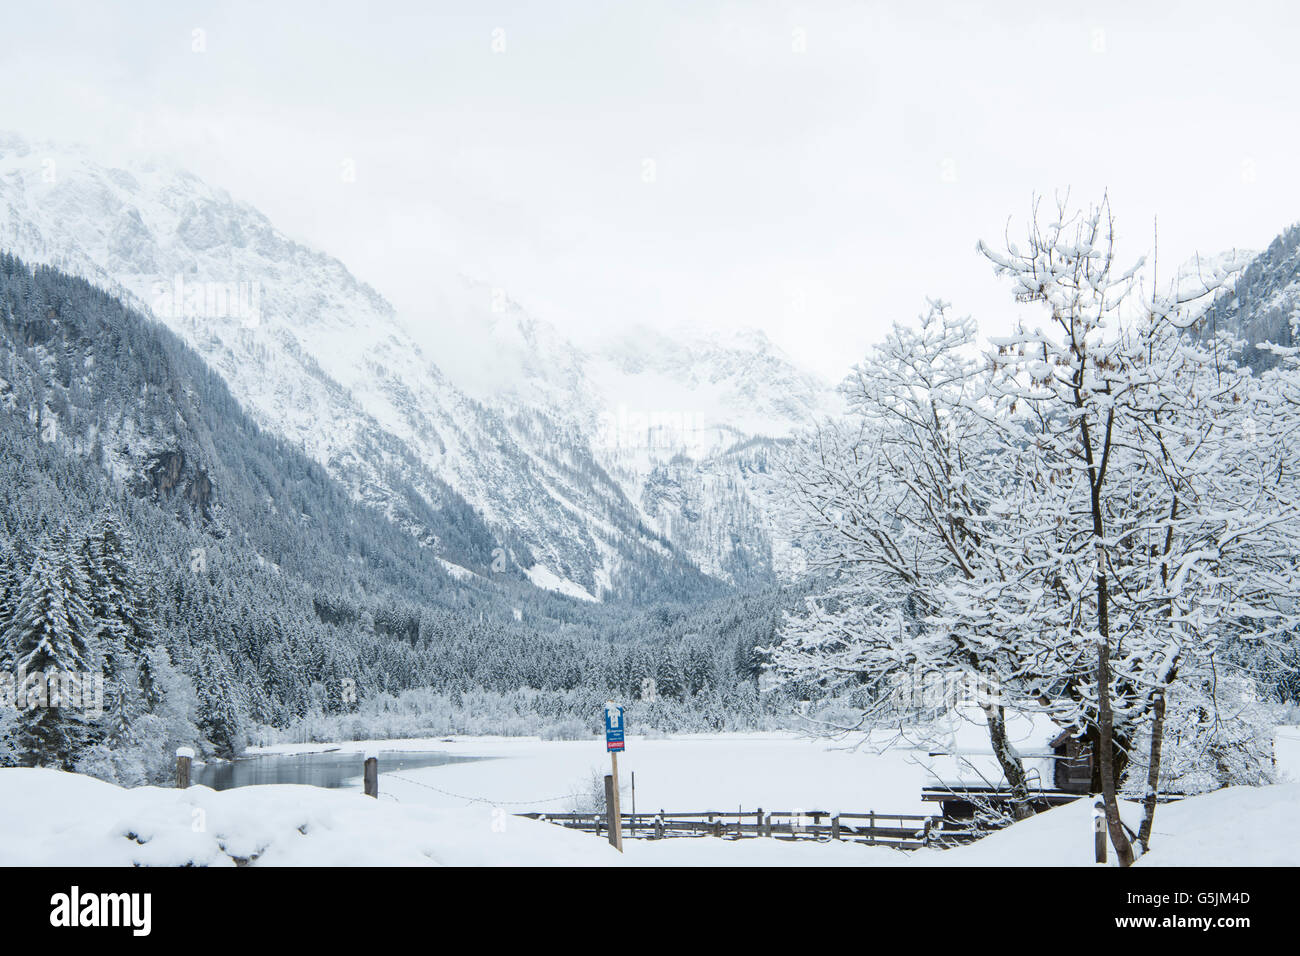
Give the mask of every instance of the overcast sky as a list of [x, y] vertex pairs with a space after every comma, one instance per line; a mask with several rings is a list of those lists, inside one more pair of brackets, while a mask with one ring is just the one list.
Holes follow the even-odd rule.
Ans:
[[170, 157], [265, 211], [282, 230], [337, 256], [417, 320], [436, 276], [460, 268], [577, 337], [633, 322], [759, 326], [797, 359], [837, 378], [894, 319], [913, 317], [928, 296], [943, 296], [994, 333], [1009, 325], [1017, 308], [974, 249], [977, 238], [1000, 239], [1009, 216], [1024, 217], [1031, 193], [1069, 186], [1083, 200], [1108, 187], [1127, 252], [1144, 253], [1158, 214], [1162, 264], [1234, 247], [1261, 248], [1300, 215], [1300, 121], [1294, 52], [1300, 16], [1295, 3], [1169, 4], [1110, 3], [1060, 4], [609, 3], [277, 3], [32, 3], [5, 6], [0, 126], [25, 135]]

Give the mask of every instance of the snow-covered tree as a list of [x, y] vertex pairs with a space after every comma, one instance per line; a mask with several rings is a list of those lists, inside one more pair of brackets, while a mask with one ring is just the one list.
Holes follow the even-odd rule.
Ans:
[[1027, 783], [1022, 762], [1007, 739], [1002, 688], [1022, 678], [1018, 617], [1006, 613], [995, 595], [1015, 588], [1015, 556], [1005, 552], [1009, 526], [1023, 517], [1005, 503], [1021, 493], [1017, 442], [1006, 434], [985, 400], [987, 373], [977, 353], [977, 330], [972, 319], [955, 317], [944, 303], [935, 301], [916, 327], [898, 324], [841, 387], [852, 415], [847, 422], [829, 422], [801, 438], [782, 466], [795, 529], [814, 568], [830, 576], [828, 586], [808, 599], [804, 613], [787, 619], [783, 642], [770, 652], [778, 678], [833, 690], [866, 686], [877, 705], [862, 720], [877, 718], [902, 683], [933, 680], [988, 689], [979, 695], [995, 756], [1018, 799], [1013, 804], [1016, 817], [1027, 814]]
[[[1110, 833], [1122, 863], [1132, 862], [1133, 851], [1115, 797], [1140, 736], [1148, 778], [1137, 844], [1148, 846], [1160, 782], [1161, 746], [1170, 687], [1204, 687], [1199, 676], [1244, 642], [1268, 645], [1297, 628], [1296, 521], [1297, 417], [1285, 376], [1262, 381], [1232, 361], [1233, 343], [1189, 334], [1201, 305], [1221, 287], [1224, 276], [1183, 276], [1167, 290], [1141, 294], [1142, 261], [1124, 270], [1117, 263], [1108, 204], [1075, 214], [1061, 201], [1053, 214], [1029, 222], [1027, 248], [978, 246], [1000, 274], [1012, 279], [1018, 301], [1044, 307], [1046, 324], [994, 340], [984, 362], [977, 359], [975, 327], [936, 302], [917, 330], [898, 326], [844, 384], [851, 419], [827, 423], [801, 438], [782, 467], [796, 533], [825, 584], [785, 626], [781, 643], [770, 651], [773, 669], [788, 682], [883, 700], [891, 683], [959, 671], [994, 690], [981, 696], [993, 750], [1015, 792], [1025, 789], [1018, 756], [1006, 740], [1004, 708], [1041, 712], [1085, 736], [1094, 752], [1094, 790], [1104, 794]], [[868, 708], [858, 727], [881, 718]]]
[[88, 583], [77, 562], [69, 536], [60, 533], [49, 546], [40, 548], [20, 587], [8, 624], [0, 635], [3, 656], [15, 679], [21, 707], [11, 729], [11, 751], [23, 765], [50, 765], [70, 769], [77, 754], [90, 735], [90, 723], [79, 693], [75, 703], [62, 699], [65, 675], [79, 679], [98, 670], [94, 617], [86, 602]]
[[169, 781], [174, 773], [174, 754], [177, 746], [193, 746], [202, 736], [195, 722], [198, 706], [197, 697], [192, 682], [173, 666], [164, 647], [154, 646], [142, 652], [138, 667], [149, 667], [153, 675], [152, 686], [156, 695], [154, 703], [142, 712], [134, 714], [126, 730], [112, 741], [103, 740], [93, 743], [82, 752], [76, 761], [76, 770], [125, 786], [132, 786]]
[[1110, 835], [1122, 863], [1132, 862], [1133, 850], [1119, 817], [1116, 793], [1137, 734], [1150, 723], [1149, 781], [1138, 840], [1144, 849], [1149, 840], [1159, 778], [1161, 732], [1169, 687], [1186, 661], [1212, 656], [1230, 631], [1264, 639], [1294, 626], [1294, 564], [1286, 537], [1294, 532], [1295, 506], [1278, 477], [1292, 473], [1294, 450], [1286, 421], [1250, 374], [1227, 358], [1231, 350], [1198, 343], [1186, 331], [1195, 319], [1194, 306], [1218, 289], [1220, 276], [1140, 302], [1135, 294], [1141, 261], [1124, 270], [1116, 262], [1113, 225], [1107, 202], [1078, 214], [1063, 202], [1041, 223], [1036, 204], [1024, 250], [1009, 242], [1004, 252], [979, 244], [999, 274], [1012, 279], [1018, 301], [1044, 305], [1048, 324], [995, 340], [993, 387], [1000, 415], [1024, 421], [1040, 476], [1039, 520], [1026, 528], [1019, 545], [1043, 605], [1039, 623], [1024, 635], [1056, 684], [1043, 700], [1056, 719], [1083, 732], [1093, 744], [1096, 784], [1104, 795]]
[[81, 563], [89, 582], [91, 610], [101, 622], [103, 632], [120, 637], [127, 651], [135, 657], [154, 641], [150, 628], [147, 603], [144, 599], [143, 575], [135, 560], [131, 536], [122, 523], [111, 511], [105, 511], [96, 517], [80, 545]]
[[[20, 557], [10, 540], [6, 539], [0, 540], [0, 634], [7, 628], [24, 576]], [[3, 656], [3, 648], [0, 646], [0, 668], [7, 666]]]
[[240, 753], [246, 745], [246, 734], [239, 704], [240, 694], [224, 656], [219, 652], [206, 647], [202, 652], [197, 693], [197, 725], [218, 755], [227, 757]]
[[[1259, 786], [1275, 781], [1273, 743], [1276, 722], [1272, 707], [1261, 700], [1255, 682], [1247, 676], [1229, 671], [1220, 673], [1199, 666], [1185, 667], [1168, 689], [1168, 707], [1159, 764], [1159, 790], [1193, 795], [1231, 785]], [[1139, 736], [1124, 791], [1141, 800], [1149, 788], [1152, 727], [1148, 725]]]

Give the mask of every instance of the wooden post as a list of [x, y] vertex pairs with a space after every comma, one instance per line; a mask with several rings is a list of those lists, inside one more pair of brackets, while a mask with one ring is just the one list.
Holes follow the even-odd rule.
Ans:
[[927, 817], [924, 822], [923, 841], [924, 845], [928, 847], [930, 843], [931, 823], [932, 821], [930, 817]]
[[841, 838], [840, 817], [837, 813], [832, 819], [832, 839], [838, 842]]
[[755, 835], [758, 837], [762, 837], [765, 835], [764, 830], [764, 817], [762, 808], [760, 806], [757, 810], [756, 819], [756, 826]]
[[179, 747], [176, 752], [177, 759], [176, 782], [177, 788], [184, 789], [191, 785], [191, 766], [194, 755], [193, 749], [188, 747]]
[[377, 799], [378, 795], [378, 779], [377, 756], [373, 755], [367, 755], [364, 761], [364, 775], [363, 780], [364, 790], [364, 794]]
[[621, 813], [618, 782], [617, 751], [611, 751], [612, 775], [611, 773], [612, 802], [607, 801], [607, 807], [611, 812], [610, 820], [611, 838], [611, 843], [618, 851], [622, 852]]
[[661, 839], [664, 837], [664, 829], [663, 812], [662, 807], [655, 819], [655, 839]]
[[605, 793], [607, 835], [609, 844], [621, 852], [621, 822], [618, 815], [616, 778], [613, 774], [604, 776]]
[[869, 837], [868, 841], [870, 845], [875, 845], [876, 841], [875, 833], [876, 823], [874, 809], [869, 814]]
[[1094, 806], [1094, 827], [1095, 859], [1096, 863], [1105, 864], [1107, 860], [1107, 834], [1105, 826], [1105, 806], [1103, 800], [1096, 800]]

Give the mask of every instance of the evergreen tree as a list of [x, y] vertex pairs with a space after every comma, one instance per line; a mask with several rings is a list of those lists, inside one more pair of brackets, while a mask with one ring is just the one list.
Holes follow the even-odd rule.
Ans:
[[[0, 546], [0, 634], [4, 633], [12, 617], [18, 598], [22, 582], [26, 575], [18, 555], [10, 542], [6, 540]], [[11, 662], [5, 657], [5, 645], [0, 641], [0, 671], [8, 668]]]
[[157, 660], [160, 654], [165, 659], [167, 650], [159, 646], [147, 647], [140, 656], [137, 666], [137, 681], [144, 710], [148, 713], [155, 713], [160, 709], [164, 695], [159, 683], [159, 665]]
[[[155, 684], [155, 672], [146, 652], [156, 641], [150, 621], [150, 602], [145, 599], [141, 573], [135, 563], [130, 533], [113, 512], [105, 510], [98, 515], [80, 546], [79, 555], [90, 586], [89, 604], [99, 624], [104, 671], [110, 711], [114, 716], [110, 736], [121, 737], [135, 712], [156, 710], [160, 693]], [[133, 672], [134, 679], [125, 679], [123, 674]]]
[[129, 534], [115, 515], [105, 511], [96, 518], [80, 547], [81, 563], [90, 585], [90, 608], [106, 631], [120, 636], [128, 653], [134, 658], [153, 641], [146, 612], [141, 600], [140, 574], [134, 563]]
[[202, 653], [199, 680], [197, 725], [219, 756], [230, 757], [242, 751], [245, 745], [245, 733], [239, 705], [240, 696], [221, 653], [205, 646]]
[[91, 733], [87, 718], [81, 707], [60, 699], [58, 694], [39, 694], [39, 688], [57, 681], [61, 690], [65, 675], [84, 675], [96, 670], [94, 618], [85, 600], [88, 584], [63, 533], [56, 538], [54, 547], [40, 549], [19, 590], [18, 600], [10, 621], [0, 637], [6, 659], [11, 661], [24, 698], [14, 726], [10, 748], [24, 765], [53, 765], [69, 770]]

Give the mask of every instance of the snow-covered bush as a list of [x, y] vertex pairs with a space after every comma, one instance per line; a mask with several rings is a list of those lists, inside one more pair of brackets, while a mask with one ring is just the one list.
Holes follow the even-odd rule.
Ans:
[[[605, 770], [593, 767], [579, 785], [575, 787], [573, 795], [573, 812], [605, 814], [607, 810], [605, 798]], [[620, 780], [619, 792], [621, 809], [624, 814], [630, 812], [631, 789], [628, 780]]]
[[592, 735], [592, 730], [582, 722], [575, 719], [546, 724], [539, 733], [542, 740], [578, 740], [589, 739]]
[[[1180, 677], [1169, 689], [1160, 774], [1160, 789], [1169, 793], [1195, 794], [1238, 785], [1256, 786], [1275, 782], [1273, 743], [1275, 723], [1274, 708], [1259, 700], [1251, 681], [1238, 675], [1198, 675]], [[1150, 733], [1148, 729], [1137, 738], [1124, 790], [1131, 795], [1140, 795], [1146, 787]]]

